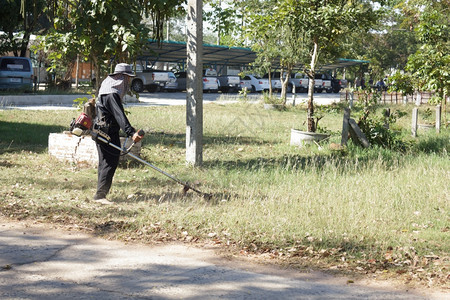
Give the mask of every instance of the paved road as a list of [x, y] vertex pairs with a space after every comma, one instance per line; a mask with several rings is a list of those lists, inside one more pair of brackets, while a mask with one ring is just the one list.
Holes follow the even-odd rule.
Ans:
[[[33, 95], [23, 94], [25, 95], [5, 96], [0, 96], [0, 109], [44, 110], [76, 110], [73, 106], [73, 99], [87, 95], [47, 95]], [[182, 92], [170, 93], [162, 92], [160, 93], [140, 93], [139, 100], [130, 98], [126, 106], [160, 106], [185, 105], [186, 101], [186, 94]], [[214, 102], [227, 103], [238, 101], [243, 98], [238, 94], [204, 93], [203, 98], [205, 104]], [[323, 93], [314, 95], [315, 104], [329, 104], [333, 102], [337, 102], [341, 99], [339, 94], [330, 94]], [[295, 104], [306, 102], [307, 97], [307, 93], [299, 93], [295, 95]], [[261, 94], [249, 94], [247, 97], [249, 101], [255, 101], [260, 99]], [[292, 94], [288, 94], [288, 104], [294, 101]]]
[[361, 283], [355, 279], [355, 283], [348, 283], [349, 278], [337, 278], [318, 272], [303, 273], [291, 270], [284, 270], [274, 267], [257, 265], [241, 259], [224, 259], [217, 256], [212, 249], [197, 248], [182, 244], [172, 244], [155, 246], [129, 245], [115, 241], [108, 241], [75, 231], [63, 231], [36, 224], [12, 222], [0, 217], [0, 299], [175, 299], [406, 299], [444, 299], [448, 294], [422, 296], [405, 290], [396, 290], [385, 284], [370, 285]]

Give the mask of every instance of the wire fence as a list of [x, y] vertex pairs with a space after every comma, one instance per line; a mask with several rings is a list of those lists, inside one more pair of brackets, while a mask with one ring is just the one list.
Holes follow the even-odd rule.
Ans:
[[366, 92], [362, 91], [357, 91], [351, 92], [346, 90], [340, 92], [340, 101], [349, 101], [351, 97], [351, 94], [353, 94], [353, 100], [356, 101], [363, 97], [369, 97], [369, 101], [373, 96], [375, 94], [381, 94], [381, 98], [380, 102], [384, 104], [399, 104], [406, 103], [427, 104], [434, 94], [434, 92], [417, 92], [412, 95], [405, 95], [405, 96], [401, 93], [397, 92], [393, 92], [381, 91], [367, 94]]

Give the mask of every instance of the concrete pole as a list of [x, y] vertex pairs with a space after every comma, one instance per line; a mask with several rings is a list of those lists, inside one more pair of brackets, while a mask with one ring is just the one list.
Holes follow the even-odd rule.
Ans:
[[436, 133], [440, 134], [441, 122], [441, 105], [437, 105], [436, 108], [436, 123], [435, 127], [436, 129]]
[[418, 121], [418, 108], [413, 108], [412, 113], [412, 125], [411, 132], [413, 137], [417, 137]]
[[187, 56], [186, 109], [186, 163], [195, 166], [201, 166], [203, 161], [202, 151], [203, 147], [203, 84], [202, 80], [203, 64], [203, 37], [202, 32], [203, 30], [202, 15], [203, 0], [188, 0], [187, 23]]

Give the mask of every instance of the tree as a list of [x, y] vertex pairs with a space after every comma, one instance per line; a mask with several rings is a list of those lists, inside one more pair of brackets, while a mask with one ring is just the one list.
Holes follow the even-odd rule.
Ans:
[[[166, 18], [176, 11], [181, 0], [158, 1], [124, 0], [107, 0], [103, 1], [85, 0], [68, 0], [64, 1], [55, 1], [55, 11], [53, 20], [54, 28], [46, 37], [42, 45], [51, 55], [52, 67], [56, 69], [63, 62], [67, 64], [74, 61], [77, 53], [93, 62], [97, 84], [101, 82], [102, 77], [109, 72], [116, 62], [133, 62], [145, 45], [150, 37], [161, 39], [163, 32], [162, 28]], [[151, 29], [146, 26], [142, 20], [146, 17], [150, 17], [153, 21]]]
[[241, 10], [235, 1], [223, 0], [214, 0], [209, 2], [210, 7], [211, 5], [211, 10], [204, 11], [203, 16], [204, 20], [211, 24], [212, 28], [211, 28], [217, 35], [216, 37], [217, 45], [231, 45], [235, 44], [235, 40], [234, 36], [241, 34], [241, 25], [238, 21], [242, 19]]
[[[271, 83], [271, 71], [274, 64], [278, 65], [280, 69], [280, 79], [282, 84], [281, 99], [286, 103], [286, 94], [290, 76], [294, 67], [300, 62], [302, 50], [305, 49], [303, 38], [291, 23], [289, 19], [284, 18], [284, 8], [279, 1], [262, 1], [251, 4], [247, 2], [246, 18], [248, 25], [245, 26], [246, 38], [250, 39], [253, 43], [252, 48], [257, 54], [257, 59], [254, 65], [257, 65], [269, 74], [270, 89], [269, 94], [270, 98], [272, 94]], [[254, 7], [259, 7], [259, 10], [255, 10]]]
[[[343, 42], [341, 43], [343, 52], [340, 57], [349, 57], [358, 59], [369, 60], [370, 64], [368, 69], [371, 79], [378, 80], [376, 79], [384, 78], [386, 74], [391, 74], [394, 69], [404, 69], [409, 56], [417, 50], [418, 44], [416, 36], [410, 23], [408, 14], [404, 13], [398, 0], [394, 1], [388, 1], [387, 5], [379, 9], [380, 15], [378, 23], [374, 26], [372, 30], [366, 32], [356, 31], [345, 36]], [[359, 68], [354, 67], [347, 70], [347, 74], [353, 71], [360, 72]]]
[[319, 61], [333, 58], [342, 41], [342, 37], [352, 32], [365, 32], [375, 24], [380, 15], [374, 8], [371, 2], [363, 1], [351, 1], [337, 0], [319, 1], [297, 0], [284, 0], [285, 18], [289, 20], [291, 25], [294, 29], [299, 31], [298, 36], [302, 35], [309, 44], [305, 45], [309, 48], [309, 66], [305, 67], [309, 80], [308, 105], [307, 114], [308, 132], [315, 132], [317, 125], [314, 120], [314, 110], [313, 97], [316, 68]]
[[450, 25], [449, 17], [450, 11], [450, 0], [439, 1], [423, 0], [421, 1], [409, 1], [405, 3], [408, 9], [415, 11], [418, 21], [416, 25], [415, 30], [418, 39], [421, 44], [420, 48], [408, 58], [408, 62], [405, 69], [409, 71], [413, 78], [413, 84], [417, 90], [421, 90], [436, 91], [438, 98], [438, 102], [444, 99], [444, 95], [450, 95], [450, 89]]
[[25, 57], [27, 54], [28, 46], [31, 34], [42, 28], [46, 22], [44, 15], [45, 0], [28, 1], [24, 0], [0, 0], [0, 54], [11, 52], [16, 56]]
[[[314, 120], [314, 110], [313, 97], [316, 68], [319, 62], [325, 63], [336, 58], [341, 51], [340, 47], [346, 35], [356, 32], [366, 32], [374, 25], [382, 14], [374, 8], [373, 2], [361, 0], [357, 1], [335, 0], [320, 1], [298, 0], [248, 0], [243, 2], [248, 8], [246, 17], [249, 21], [247, 27], [247, 37], [251, 37], [254, 44], [253, 48], [257, 51], [260, 58], [265, 58], [264, 62], [269, 65], [273, 62], [274, 58], [279, 59], [281, 69], [290, 72], [294, 66], [302, 66], [309, 61], [305, 71], [309, 78], [308, 111], [308, 131], [315, 132], [317, 125]], [[283, 78], [285, 88], [288, 82], [288, 78]]]
[[251, 42], [251, 47], [256, 53], [257, 57], [254, 66], [256, 70], [262, 73], [267, 73], [269, 77], [269, 97], [272, 97], [272, 87], [271, 74], [273, 64], [276, 58], [278, 58], [280, 54], [279, 39], [280, 35], [274, 23], [275, 19], [271, 9], [276, 1], [270, 1], [249, 0], [242, 4], [247, 25], [244, 28], [244, 38]]

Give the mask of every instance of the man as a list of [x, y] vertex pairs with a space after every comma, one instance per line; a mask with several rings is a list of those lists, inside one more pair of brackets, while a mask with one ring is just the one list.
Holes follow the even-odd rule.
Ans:
[[[123, 63], [116, 65], [114, 73], [111, 74], [102, 82], [96, 102], [96, 118], [94, 122], [94, 129], [100, 130], [106, 133], [110, 138], [110, 143], [120, 146], [120, 141], [119, 132], [121, 128], [127, 136], [131, 136], [134, 143], [139, 142], [142, 138], [130, 124], [125, 114], [122, 102], [130, 84], [130, 79], [135, 76], [133, 73], [130, 65]], [[102, 142], [98, 142], [97, 145], [99, 161], [98, 166], [98, 176], [97, 191], [94, 197], [94, 201], [104, 204], [111, 204], [113, 203], [105, 198], [110, 190], [114, 174], [118, 165], [120, 156], [120, 151]]]

